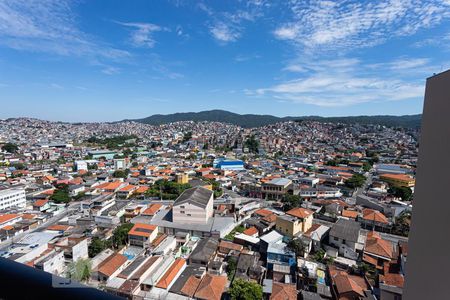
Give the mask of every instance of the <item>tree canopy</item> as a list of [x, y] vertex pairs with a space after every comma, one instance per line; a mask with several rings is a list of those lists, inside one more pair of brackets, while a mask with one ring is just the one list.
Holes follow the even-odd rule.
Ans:
[[70, 202], [71, 199], [69, 195], [69, 189], [67, 184], [61, 184], [57, 185], [50, 199], [56, 203], [66, 203]]
[[259, 151], [259, 143], [255, 136], [256, 135], [251, 135], [250, 137], [246, 139], [244, 143], [244, 147], [248, 148], [250, 153], [258, 153]]
[[134, 225], [135, 224], [130, 223], [126, 223], [119, 226], [114, 230], [112, 238], [112, 244], [115, 248], [119, 248], [121, 246], [126, 244], [127, 242], [128, 237], [128, 233]]
[[262, 286], [257, 283], [248, 281], [239, 278], [234, 280], [229, 292], [232, 300], [257, 300], [262, 299], [263, 295]]
[[2, 150], [3, 150], [10, 153], [14, 153], [18, 151], [18, 146], [15, 144], [11, 143], [7, 143], [2, 146]]
[[364, 176], [364, 175], [359, 174], [355, 174], [345, 182], [345, 185], [350, 188], [358, 188], [363, 186], [366, 180], [366, 179]]
[[80, 282], [83, 282], [88, 281], [91, 275], [92, 269], [91, 261], [88, 259], [80, 259], [75, 262], [70, 263], [68, 267], [68, 276], [69, 278], [74, 279]]

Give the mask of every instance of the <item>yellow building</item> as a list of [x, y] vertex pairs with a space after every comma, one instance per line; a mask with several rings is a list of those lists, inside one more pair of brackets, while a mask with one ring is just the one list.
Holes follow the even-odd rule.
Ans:
[[408, 188], [414, 187], [415, 183], [415, 179], [407, 175], [401, 174], [381, 174], [379, 179], [388, 183], [393, 186], [400, 187], [410, 187]]
[[176, 183], [181, 184], [187, 184], [189, 182], [189, 178], [188, 174], [184, 173], [179, 173], [175, 175], [176, 179]]
[[309, 230], [312, 226], [313, 216], [313, 212], [307, 209], [301, 208], [296, 208], [289, 210], [286, 214], [281, 216], [277, 216], [276, 223], [276, 229], [281, 233], [286, 236], [293, 237], [297, 235], [301, 232], [305, 232]]

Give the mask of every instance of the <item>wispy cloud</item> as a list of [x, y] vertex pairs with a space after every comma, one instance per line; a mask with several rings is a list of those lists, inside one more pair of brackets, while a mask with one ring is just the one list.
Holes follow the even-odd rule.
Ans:
[[153, 36], [155, 32], [164, 31], [169, 31], [168, 29], [151, 23], [135, 23], [117, 22], [117, 23], [126, 27], [132, 28], [130, 39], [133, 46], [138, 47], [145, 47], [152, 48], [155, 46], [156, 42]]
[[424, 28], [429, 28], [438, 24], [444, 19], [450, 17], [450, 7], [445, 2], [437, 0], [401, 0], [361, 1], [357, 0], [339, 1], [311, 0], [307, 1], [290, 1], [290, 8], [292, 12], [292, 19], [281, 25], [273, 31], [275, 37], [282, 40], [288, 40], [308, 50], [350, 50], [356, 48], [376, 45], [394, 37], [411, 35]]
[[130, 56], [129, 52], [106, 45], [101, 43], [96, 39], [81, 31], [77, 26], [76, 17], [72, 9], [73, 2], [65, 0], [17, 0], [9, 1], [0, 1], [0, 45], [23, 51], [43, 52], [66, 56], [86, 56], [95, 59], [100, 59], [119, 60]]
[[205, 4], [201, 3], [197, 5], [198, 8], [206, 13], [212, 19], [208, 24], [208, 28], [211, 35], [222, 45], [236, 41], [242, 37], [245, 28], [244, 25], [247, 22], [254, 22], [258, 17], [262, 16], [265, 1], [250, 1], [245, 3], [245, 7], [239, 8], [233, 11], [217, 12]]
[[250, 54], [244, 55], [246, 54], [239, 54], [233, 59], [237, 62], [243, 62], [255, 59], [257, 59], [261, 58], [261, 55], [257, 54]]
[[102, 68], [102, 73], [109, 75], [114, 75], [120, 73], [120, 69], [115, 67], [110, 66], [106, 66], [103, 70]]
[[[296, 71], [295, 67], [300, 71], [301, 76], [274, 85], [267, 88], [261, 88], [252, 90], [248, 89], [244, 91], [245, 95], [260, 97], [271, 97], [277, 100], [308, 104], [324, 107], [332, 107], [347, 106], [369, 102], [381, 103], [387, 101], [392, 101], [416, 99], [423, 97], [424, 90], [423, 73], [437, 66], [429, 66], [429, 59], [423, 58], [402, 58], [382, 64], [370, 65], [363, 64], [360, 60], [352, 58], [343, 58], [345, 59], [328, 60], [309, 62], [296, 62], [288, 65], [289, 71]], [[406, 79], [399, 75], [403, 70], [419, 76]]]

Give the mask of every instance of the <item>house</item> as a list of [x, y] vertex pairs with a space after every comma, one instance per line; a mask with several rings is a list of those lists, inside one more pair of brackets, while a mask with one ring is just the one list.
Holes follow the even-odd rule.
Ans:
[[155, 286], [158, 288], [169, 290], [178, 277], [183, 271], [186, 267], [186, 263], [185, 259], [181, 258], [177, 258], [166, 271], [162, 277], [159, 280]]
[[220, 300], [227, 284], [228, 280], [226, 276], [221, 276], [217, 275], [207, 274], [197, 272], [197, 273], [189, 276], [186, 280], [184, 284], [179, 293], [186, 296], [190, 299], [213, 300]]
[[125, 266], [128, 260], [127, 259], [124, 255], [118, 253], [114, 254], [113, 254], [99, 265], [98, 268], [97, 272], [98, 276], [98, 280], [103, 282], [107, 281], [110, 277], [113, 277], [121, 272], [121, 271]]
[[53, 241], [48, 244], [49, 248], [57, 249], [58, 250], [62, 250], [65, 258], [70, 258], [74, 262], [80, 259], [88, 258], [88, 246], [87, 239], [84, 235], [74, 234], [67, 237], [62, 237], [55, 241]]
[[195, 298], [203, 300], [220, 300], [224, 291], [228, 281], [226, 276], [220, 276], [216, 275], [206, 274], [202, 279], [194, 295]]
[[136, 223], [128, 233], [129, 244], [132, 245], [142, 247], [147, 247], [156, 237], [158, 233], [158, 227], [155, 225], [146, 224], [140, 223]]
[[290, 179], [284, 178], [275, 178], [267, 182], [263, 182], [262, 184], [262, 188], [261, 190], [263, 199], [274, 200], [281, 200], [285, 194], [290, 193], [288, 192], [293, 193], [292, 181]]
[[32, 261], [33, 266], [40, 270], [56, 275], [62, 274], [64, 270], [65, 266], [64, 261], [65, 261], [63, 251], [59, 251], [52, 249], [48, 249], [37, 258]]
[[254, 237], [258, 237], [259, 236], [259, 232], [257, 228], [253, 226], [249, 228], [247, 228], [247, 229], [243, 231], [243, 234]]
[[154, 204], [150, 204], [141, 214], [141, 215], [146, 216], [150, 216], [150, 217], [155, 215], [158, 210], [162, 207], [162, 204], [156, 203]]
[[316, 251], [320, 250], [322, 247], [322, 241], [327, 240], [330, 229], [330, 227], [323, 225], [317, 224], [313, 224], [311, 228], [307, 231], [305, 232], [303, 236], [305, 237], [309, 237], [312, 241], [312, 248], [315, 252]]
[[360, 224], [356, 221], [344, 219], [339, 219], [331, 228], [329, 235], [329, 244], [339, 249], [339, 254], [347, 258], [353, 259], [357, 259], [358, 255], [355, 251], [359, 250], [359, 246], [361, 239], [361, 231]]
[[358, 217], [358, 221], [360, 222], [363, 228], [368, 229], [385, 229], [389, 227], [390, 223], [388, 219], [384, 214], [379, 211], [371, 209], [364, 209], [363, 211], [363, 215], [362, 217]]
[[[245, 280], [250, 280], [251, 278], [251, 270], [253, 271], [259, 267], [258, 265], [259, 257], [260, 259], [259, 253], [255, 252], [250, 252], [252, 253], [241, 253], [238, 260], [236, 269], [235, 278], [239, 278]], [[260, 278], [256, 278], [258, 282]]]
[[338, 269], [334, 267], [329, 268], [330, 277], [332, 285], [332, 292], [334, 296], [334, 299], [350, 300], [371, 299], [367, 297], [372, 294], [370, 286], [364, 278], [356, 275], [351, 275], [345, 271]]
[[197, 223], [208, 223], [209, 218], [213, 217], [213, 197], [214, 193], [210, 190], [202, 187], [196, 187], [185, 190], [176, 200], [173, 205], [172, 210], [172, 217], [174, 222]]
[[313, 211], [303, 208], [295, 208], [287, 211], [285, 215], [277, 216], [275, 228], [281, 233], [287, 236], [292, 237], [297, 236], [300, 232], [305, 232], [310, 229], [312, 225], [313, 215]]
[[385, 263], [389, 263], [394, 257], [394, 251], [393, 244], [389, 241], [382, 239], [377, 232], [372, 231], [367, 234], [367, 236], [363, 254], [363, 261], [370, 264], [374, 266], [379, 270], [383, 270]]
[[235, 251], [240, 253], [243, 249], [243, 246], [235, 243], [224, 240], [221, 240], [219, 244], [219, 248], [218, 251], [223, 254], [229, 254], [231, 250], [232, 251]]
[[33, 210], [42, 212], [45, 211], [50, 208], [50, 204], [48, 199], [38, 199], [40, 200], [36, 200], [33, 204]]
[[219, 243], [217, 239], [211, 238], [205, 238], [200, 240], [197, 245], [194, 249], [189, 257], [189, 264], [197, 264], [207, 267], [214, 258], [216, 254]]
[[288, 284], [276, 282], [273, 282], [272, 288], [272, 292], [269, 299], [272, 300], [297, 300], [297, 290], [295, 284]]
[[85, 191], [85, 186], [82, 184], [78, 184], [74, 185], [70, 185], [69, 188], [69, 195], [73, 197], [76, 196], [81, 193]]

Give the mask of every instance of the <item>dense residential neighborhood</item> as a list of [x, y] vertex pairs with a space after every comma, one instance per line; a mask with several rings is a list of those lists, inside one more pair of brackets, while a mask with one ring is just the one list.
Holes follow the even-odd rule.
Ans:
[[130, 121], [113, 123], [68, 123], [19, 118], [0, 120], [0, 256], [129, 299], [401, 299], [408, 253], [408, 236], [413, 202], [419, 133], [418, 129], [366, 124], [329, 123], [305, 120], [281, 122], [261, 127], [245, 128], [225, 123], [184, 121], [159, 125], [150, 125]]

